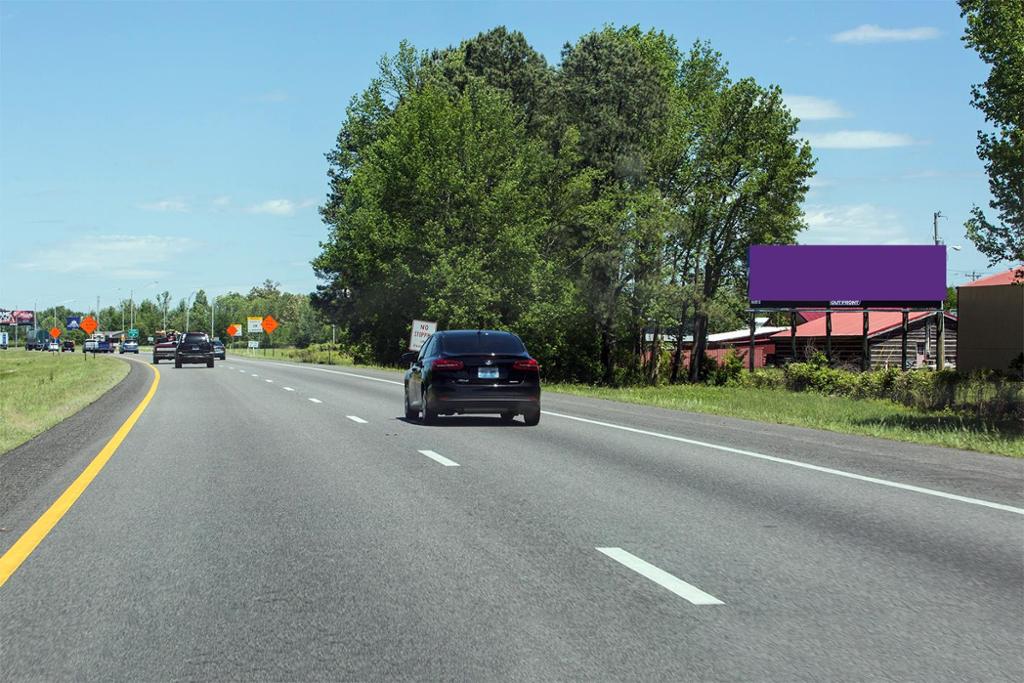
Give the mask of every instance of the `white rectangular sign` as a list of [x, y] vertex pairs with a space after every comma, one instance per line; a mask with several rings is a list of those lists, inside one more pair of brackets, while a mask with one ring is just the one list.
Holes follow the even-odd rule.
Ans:
[[251, 349], [258, 349], [259, 347], [259, 341], [257, 340], [249, 340], [248, 343], [248, 348]]
[[419, 351], [428, 338], [437, 330], [437, 322], [413, 320], [409, 346], [409, 350], [414, 351]]
[[249, 334], [262, 333], [262, 322], [263, 318], [258, 316], [249, 316], [247, 319], [247, 330]]

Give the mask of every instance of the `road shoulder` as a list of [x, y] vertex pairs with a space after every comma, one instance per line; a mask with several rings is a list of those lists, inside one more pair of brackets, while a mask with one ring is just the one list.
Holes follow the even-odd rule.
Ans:
[[120, 382], [83, 409], [25, 443], [0, 456], [0, 553], [5, 552], [77, 477], [130, 415], [145, 395], [152, 381], [152, 374], [143, 363], [117, 359], [129, 363], [130, 371]]

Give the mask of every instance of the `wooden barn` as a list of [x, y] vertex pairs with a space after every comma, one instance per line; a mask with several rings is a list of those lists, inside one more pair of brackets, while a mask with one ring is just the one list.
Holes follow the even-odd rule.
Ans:
[[[902, 344], [902, 311], [870, 311], [868, 315], [868, 345], [871, 369], [900, 367]], [[835, 364], [862, 367], [864, 331], [863, 311], [841, 311], [832, 313], [832, 328], [831, 341], [832, 359]], [[922, 312], [908, 314], [908, 367], [935, 367], [937, 350], [937, 317], [935, 313]], [[826, 353], [826, 318], [823, 314], [796, 327], [796, 361], [808, 360], [816, 352]], [[945, 313], [945, 362], [948, 367], [954, 367], [956, 362], [957, 336], [957, 317]], [[774, 363], [784, 364], [793, 360], [790, 329], [772, 335], [771, 339], [775, 344]]]

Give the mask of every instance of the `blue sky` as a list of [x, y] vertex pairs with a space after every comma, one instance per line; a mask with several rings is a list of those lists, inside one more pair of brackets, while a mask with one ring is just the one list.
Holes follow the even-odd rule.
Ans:
[[941, 210], [940, 235], [963, 250], [950, 253], [948, 281], [952, 286], [992, 269], [964, 237], [962, 225], [973, 203], [988, 207], [987, 183], [974, 146], [983, 117], [969, 105], [969, 85], [984, 80], [987, 68], [961, 44], [962, 23], [955, 3], [632, 3], [139, 3], [2, 3], [0, 14], [0, 308], [42, 308], [71, 299], [70, 307], [86, 309], [99, 295], [105, 305], [134, 291], [137, 298], [168, 289], [177, 299], [200, 287], [213, 294], [247, 289], [269, 277], [290, 291], [311, 291], [316, 283], [309, 264], [326, 232], [316, 210], [326, 191], [325, 153], [333, 144], [348, 101], [375, 74], [377, 60], [406, 37], [421, 49], [445, 47], [500, 24], [519, 30], [554, 64], [564, 43], [606, 23], [654, 26], [674, 35], [682, 46], [706, 38], [729, 60], [732, 75], [781, 85], [820, 161], [804, 208], [810, 228], [800, 239], [806, 243], [929, 243], [933, 211]]

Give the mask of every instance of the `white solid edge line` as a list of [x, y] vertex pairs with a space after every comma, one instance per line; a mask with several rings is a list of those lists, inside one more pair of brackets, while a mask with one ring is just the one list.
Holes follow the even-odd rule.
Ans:
[[351, 415], [347, 415], [346, 417], [350, 420], [359, 424], [367, 424], [367, 421], [357, 416]]
[[281, 387], [286, 391], [290, 391], [288, 392], [294, 391], [294, 389], [290, 387]]
[[431, 450], [419, 450], [418, 452], [426, 456], [447, 467], [457, 467], [461, 465]]
[[597, 547], [598, 551], [648, 579], [656, 583], [695, 605], [724, 605], [722, 601], [692, 585], [645, 561], [620, 548], [614, 547]]
[[314, 398], [309, 398], [308, 400], [315, 403], [322, 403], [322, 401], [318, 399]]
[[[597, 425], [704, 447], [807, 469], [889, 487], [933, 496], [1017, 514], [1024, 515], [1024, 509], [1007, 505], [892, 481], [876, 478], [835, 469], [720, 445], [594, 420], [557, 413], [544, 410], [543, 414]], [[404, 386], [402, 382], [345, 372], [291, 364], [295, 368], [329, 373]]]
[[[346, 372], [316, 367], [309, 367], [294, 363], [283, 363], [292, 368], [310, 371], [317, 371], [357, 378], [403, 386], [404, 382]], [[260, 361], [253, 361], [249, 360], [248, 362], [262, 362]], [[273, 362], [271, 361], [261, 361], [264, 362]]]
[[579, 417], [546, 411], [541, 411], [547, 415], [572, 420], [684, 443], [793, 466], [889, 487], [933, 496], [1013, 513], [1024, 515], [1024, 509], [989, 501], [944, 492], [917, 486], [867, 476], [812, 464], [706, 442]]

